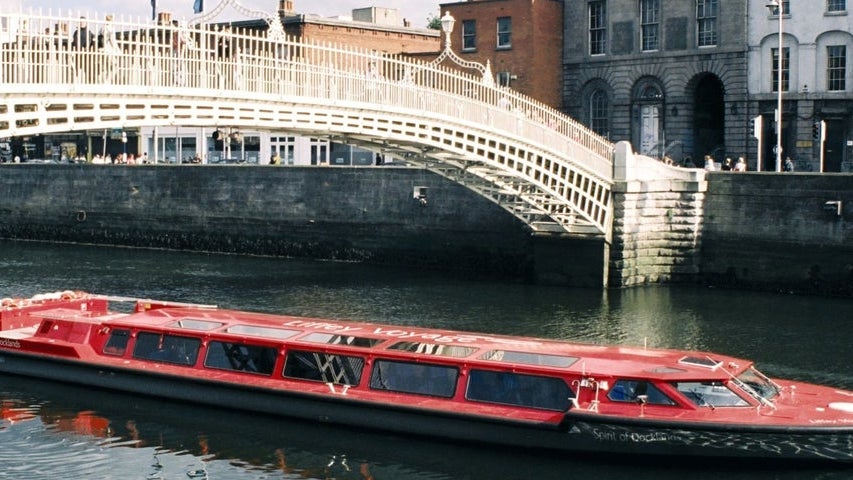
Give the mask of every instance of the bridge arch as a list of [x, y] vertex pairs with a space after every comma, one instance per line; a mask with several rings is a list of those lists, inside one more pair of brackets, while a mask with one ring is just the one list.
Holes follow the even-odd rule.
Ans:
[[0, 35], [0, 137], [80, 130], [164, 126], [232, 127], [297, 133], [340, 140], [403, 157], [477, 191], [527, 223], [532, 231], [608, 235], [611, 223], [612, 145], [575, 121], [542, 104], [468, 74], [426, 62], [333, 45], [310, 43], [255, 31], [219, 31], [207, 25], [154, 25], [109, 18], [85, 20], [92, 31], [109, 31], [116, 48], [97, 47], [82, 49], [49, 33], [54, 25], [78, 20], [38, 14], [7, 15], [2, 19], [9, 28]]

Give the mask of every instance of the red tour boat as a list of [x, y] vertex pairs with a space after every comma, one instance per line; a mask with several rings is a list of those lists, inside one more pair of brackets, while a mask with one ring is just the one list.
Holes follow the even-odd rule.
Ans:
[[[853, 462], [853, 391], [765, 377], [749, 361], [713, 353], [579, 344], [550, 340], [234, 311], [203, 305], [111, 297], [69, 291], [0, 300], [0, 372], [283, 416], [406, 433], [553, 451], [734, 458]], [[110, 310], [110, 303], [131, 302], [131, 308]]]

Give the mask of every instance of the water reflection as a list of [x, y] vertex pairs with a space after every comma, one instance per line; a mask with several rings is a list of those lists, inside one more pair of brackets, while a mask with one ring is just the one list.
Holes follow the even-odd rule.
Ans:
[[[349, 264], [38, 243], [0, 242], [0, 297], [73, 289], [112, 294], [217, 304], [241, 309], [566, 339], [596, 343], [614, 343], [709, 350], [755, 359], [766, 373], [853, 388], [847, 340], [853, 336], [853, 301], [750, 293], [699, 288], [644, 288], [608, 291], [543, 287], [447, 277], [436, 273]], [[641, 463], [623, 458], [556, 458], [552, 455], [455, 444], [238, 413], [0, 376], [0, 478], [206, 478], [419, 479], [562, 479], [570, 477], [653, 479], [756, 479], [847, 478], [850, 471], [827, 469], [791, 471], [785, 466], [743, 470], [743, 466], [673, 464], [671, 460]]]
[[[802, 479], [805, 471], [741, 465], [682, 464], [675, 462], [652, 462], [622, 458], [557, 458], [551, 455], [462, 445], [238, 413], [106, 392], [93, 392], [78, 387], [28, 380], [25, 386], [20, 378], [0, 376], [0, 400], [4, 406], [0, 434], [0, 463], [17, 478], [140, 478], [140, 472], [148, 479], [185, 478], [227, 479], [247, 478], [366, 479], [564, 479], [570, 477], [653, 479], [683, 478], [704, 479], [719, 478], [721, 474], [732, 479]], [[819, 478], [845, 478], [849, 471], [813, 468], [807, 471]]]

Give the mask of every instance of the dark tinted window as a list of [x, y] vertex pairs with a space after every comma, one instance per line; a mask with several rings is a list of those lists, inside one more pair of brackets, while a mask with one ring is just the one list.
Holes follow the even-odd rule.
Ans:
[[102, 352], [106, 354], [120, 356], [124, 354], [130, 337], [128, 330], [113, 330]]
[[503, 372], [480, 370], [470, 371], [466, 399], [478, 401], [514, 405], [551, 410], [564, 411], [570, 407], [570, 399], [574, 394], [565, 382], [559, 378], [529, 375], [510, 372]]
[[457, 368], [448, 366], [385, 360], [376, 360], [374, 364], [369, 387], [377, 389], [450, 398], [454, 395], [458, 372]]
[[305, 351], [288, 351], [283, 374], [286, 377], [352, 386], [359, 384], [364, 364], [364, 359], [360, 357]]
[[608, 398], [613, 401], [626, 402], [640, 402], [642, 398], [645, 398], [645, 403], [659, 405], [675, 405], [676, 403], [654, 385], [646, 381], [640, 380], [617, 380], [608, 393]]
[[209, 344], [205, 360], [205, 367], [231, 370], [268, 375], [272, 374], [275, 364], [277, 352], [275, 348], [224, 342], [213, 341]]
[[137, 337], [133, 354], [134, 358], [185, 365], [194, 365], [197, 357], [200, 344], [200, 340], [196, 338], [140, 332]]

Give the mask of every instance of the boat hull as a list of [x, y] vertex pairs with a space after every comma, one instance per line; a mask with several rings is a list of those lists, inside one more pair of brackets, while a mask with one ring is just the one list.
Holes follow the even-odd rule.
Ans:
[[376, 430], [563, 453], [626, 454], [644, 456], [722, 457], [748, 459], [777, 459], [807, 461], [853, 462], [853, 428], [810, 429], [806, 430], [714, 427], [599, 418], [585, 413], [569, 413], [561, 425], [534, 423], [459, 414], [354, 400], [340, 394], [319, 395], [315, 393], [286, 391], [129, 369], [94, 366], [82, 362], [14, 351], [0, 351], [0, 372], [211, 406]]
[[810, 462], [832, 462], [853, 463], [853, 427], [808, 428], [804, 427], [772, 427], [743, 425], [705, 424], [651, 421], [636, 419], [593, 418], [586, 413], [570, 414], [565, 417], [569, 432], [587, 439], [593, 451], [612, 451], [621, 453], [646, 455], [654, 453], [692, 457], [718, 457], [748, 459], [774, 459]]

